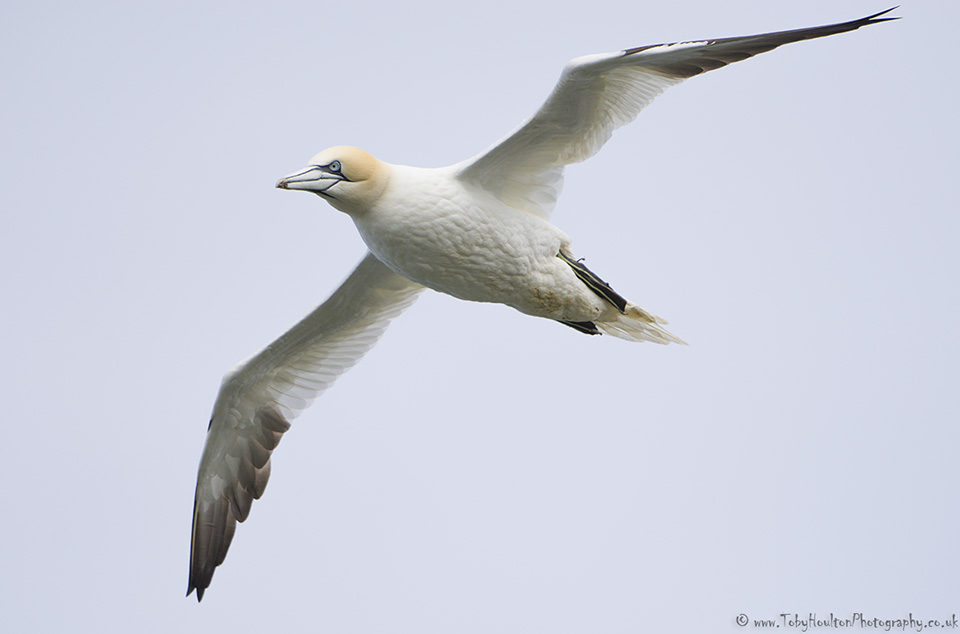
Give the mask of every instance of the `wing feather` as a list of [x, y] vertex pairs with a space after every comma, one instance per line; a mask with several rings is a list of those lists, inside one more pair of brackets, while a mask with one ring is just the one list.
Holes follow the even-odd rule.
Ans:
[[831, 25], [748, 36], [637, 47], [617, 52], [576, 58], [567, 64], [550, 96], [537, 112], [509, 135], [481, 154], [461, 164], [459, 178], [483, 187], [512, 207], [548, 218], [560, 193], [564, 166], [585, 160], [597, 152], [616, 129], [630, 122], [663, 91], [687, 78], [737, 62], [789, 43], [841, 33], [897, 18], [881, 18], [893, 8], [861, 19]]
[[260, 352], [232, 369], [224, 378], [215, 404], [199, 469], [194, 508], [188, 595], [196, 588], [199, 601], [209, 585], [216, 567], [223, 562], [237, 524], [247, 519], [253, 501], [262, 495], [269, 479], [271, 454], [294, 418], [373, 346], [393, 319], [413, 303], [423, 287], [395, 274], [369, 253], [331, 297], [287, 332]]

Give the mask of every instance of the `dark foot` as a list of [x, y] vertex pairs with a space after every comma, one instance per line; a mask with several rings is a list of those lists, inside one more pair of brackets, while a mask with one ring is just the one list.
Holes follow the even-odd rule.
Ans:
[[[621, 313], [625, 313], [627, 302], [624, 298], [614, 291], [608, 284], [593, 273], [585, 266], [579, 260], [575, 260], [566, 254], [561, 250], [557, 255], [573, 269], [577, 277], [582, 281], [595, 293], [602, 298], [616, 307]], [[590, 322], [581, 322], [589, 324], [596, 330], [595, 326]]]
[[556, 320], [561, 323], [583, 333], [591, 335], [600, 335], [601, 333], [594, 323], [590, 321], [578, 322], [562, 320]]

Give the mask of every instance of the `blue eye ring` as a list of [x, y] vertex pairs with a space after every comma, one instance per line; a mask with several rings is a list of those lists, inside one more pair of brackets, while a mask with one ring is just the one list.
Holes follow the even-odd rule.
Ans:
[[340, 162], [335, 160], [336, 161], [331, 162], [327, 167], [333, 172], [338, 172], [340, 171], [342, 166]]

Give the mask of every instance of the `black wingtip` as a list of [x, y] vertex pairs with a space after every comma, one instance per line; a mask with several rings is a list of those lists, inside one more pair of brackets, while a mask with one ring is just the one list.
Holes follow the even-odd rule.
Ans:
[[[900, 8], [901, 5], [896, 5], [888, 9], [880, 12], [867, 17], [867, 19], [873, 19], [891, 12], [895, 10]], [[899, 17], [892, 17], [890, 18], [884, 18], [887, 19], [899, 19]]]
[[861, 20], [859, 20], [865, 24], [870, 24], [901, 19], [901, 16], [887, 17], [881, 18], [880, 16], [885, 15], [901, 7], [898, 5], [891, 8], [866, 17]]
[[189, 585], [188, 589], [186, 593], [186, 597], [188, 597], [192, 594], [195, 589], [196, 591], [197, 599], [198, 603], [201, 601], [205, 590], [204, 588], [197, 587], [193, 585], [192, 580]]

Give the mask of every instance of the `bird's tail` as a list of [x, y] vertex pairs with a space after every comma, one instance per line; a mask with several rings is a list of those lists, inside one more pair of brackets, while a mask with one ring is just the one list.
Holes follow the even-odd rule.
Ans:
[[601, 321], [589, 322], [560, 322], [587, 334], [598, 334], [602, 332], [623, 339], [636, 342], [649, 341], [662, 344], [675, 343], [686, 345], [686, 343], [660, 326], [668, 322], [631, 303], [614, 291], [612, 287], [587, 268], [582, 261], [575, 258], [561, 249], [556, 255], [572, 268], [575, 274], [587, 287], [617, 310], [613, 318]]
[[633, 304], [628, 303], [623, 313], [617, 313], [614, 319], [607, 321], [597, 321], [595, 325], [603, 333], [623, 339], [636, 342], [647, 341], [662, 344], [674, 343], [687, 345], [685, 342], [660, 326], [668, 322]]

